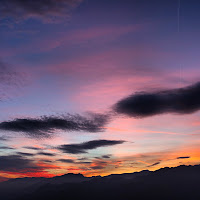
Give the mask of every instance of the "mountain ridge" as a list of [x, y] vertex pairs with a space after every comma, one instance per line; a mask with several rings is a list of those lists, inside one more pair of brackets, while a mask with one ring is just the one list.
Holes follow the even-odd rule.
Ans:
[[24, 178], [11, 180], [0, 183], [0, 193], [3, 200], [44, 200], [63, 199], [67, 198], [74, 199], [98, 199], [96, 200], [105, 199], [113, 199], [117, 200], [128, 199], [134, 199], [134, 198], [143, 200], [148, 198], [153, 199], [187, 199], [200, 199], [200, 193], [198, 188], [200, 183], [200, 165], [181, 165], [176, 167], [166, 167], [154, 171], [144, 170], [140, 172], [118, 174], [114, 174], [102, 177], [101, 176], [91, 177], [86, 177], [81, 174], [75, 174], [71, 173], [51, 178]]

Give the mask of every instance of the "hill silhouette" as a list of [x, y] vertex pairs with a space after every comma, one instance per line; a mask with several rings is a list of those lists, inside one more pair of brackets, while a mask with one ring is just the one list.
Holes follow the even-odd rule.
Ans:
[[122, 174], [115, 174], [103, 177], [98, 176], [96, 177], [85, 177], [81, 174], [68, 174], [52, 178], [21, 178], [9, 180], [5, 182], [0, 183], [0, 192], [2, 200], [50, 200], [75, 199], [79, 200], [84, 199], [90, 200], [91, 199], [99, 200], [103, 199], [126, 200], [132, 199], [141, 200], [151, 199], [156, 200], [160, 199], [164, 200], [183, 199], [183, 200], [190, 199], [195, 200], [200, 199], [200, 193], [199, 189], [200, 181], [200, 165], [190, 166], [181, 165], [173, 168], [163, 168], [156, 171], [149, 171], [147, 170], [139, 172]]

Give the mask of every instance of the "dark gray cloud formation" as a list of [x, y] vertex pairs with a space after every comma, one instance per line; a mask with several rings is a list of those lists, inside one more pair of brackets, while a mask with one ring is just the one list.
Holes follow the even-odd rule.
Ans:
[[107, 159], [111, 157], [110, 153], [109, 155], [104, 155], [101, 157]]
[[31, 157], [35, 155], [35, 154], [23, 152], [17, 152], [18, 155], [25, 156], [31, 156]]
[[106, 115], [95, 114], [91, 114], [87, 117], [84, 117], [77, 114], [78, 115], [73, 115], [67, 114], [69, 115], [61, 116], [49, 116], [51, 117], [44, 116], [37, 119], [27, 118], [21, 119], [17, 119], [10, 121], [1, 122], [0, 125], [0, 130], [12, 131], [19, 132], [23, 133], [31, 137], [38, 138], [45, 137], [49, 137], [56, 131], [54, 130], [72, 131], [77, 131], [96, 132], [100, 132], [104, 130], [104, 126], [108, 121], [108, 116]]
[[57, 161], [65, 163], [74, 163], [74, 160], [72, 159], [61, 159], [57, 160]]
[[71, 159], [58, 159], [60, 160], [56, 160], [59, 162], [71, 164], [77, 165], [82, 164], [88, 165], [92, 164], [92, 162], [86, 161], [80, 161], [76, 162], [78, 161]]
[[95, 170], [99, 170], [104, 168], [104, 166], [92, 166], [91, 168]]
[[9, 155], [7, 156], [0, 156], [0, 170], [3, 171], [17, 172], [20, 171], [27, 170], [27, 169], [31, 171], [31, 170], [35, 170], [37, 167], [32, 160], [27, 159], [20, 155]]
[[100, 147], [111, 146], [124, 143], [126, 141], [118, 140], [92, 140], [94, 141], [90, 141], [78, 144], [69, 144], [61, 145], [58, 147], [56, 148], [58, 149], [65, 153], [74, 154], [78, 154], [87, 153], [87, 150], [95, 149]]
[[24, 146], [23, 148], [31, 150], [41, 150], [41, 148], [30, 146]]
[[52, 163], [54, 161], [51, 160], [43, 159], [39, 161], [47, 163]]
[[38, 153], [36, 154], [38, 155], [49, 156], [53, 157], [51, 156], [55, 156], [55, 154], [46, 152], [40, 152]]
[[106, 159], [111, 158], [112, 155], [110, 154], [106, 154], [108, 155], [103, 155], [99, 157], [95, 157], [95, 159]]
[[155, 92], [149, 93], [151, 92], [139, 92], [121, 100], [115, 104], [113, 108], [116, 113], [123, 114], [133, 117], [138, 117], [138, 118], [151, 116], [164, 113], [190, 114], [196, 111], [200, 110], [200, 82], [195, 84], [188, 87], [177, 89], [163, 91]]
[[152, 163], [154, 164], [147, 166], [150, 167], [155, 166], [160, 164], [160, 162], [155, 162], [157, 163]]
[[0, 17], [3, 18], [13, 18], [16, 20], [31, 18], [38, 18], [43, 20], [44, 21], [50, 22], [54, 21], [59, 20], [64, 17], [66, 20], [66, 17], [70, 15], [71, 10], [79, 5], [82, 1], [83, 0], [1, 0], [0, 3]]
[[14, 149], [14, 148], [6, 146], [0, 146], [0, 150], [10, 150]]
[[189, 156], [185, 156], [181, 157], [177, 157], [176, 159], [187, 159], [191, 157]]

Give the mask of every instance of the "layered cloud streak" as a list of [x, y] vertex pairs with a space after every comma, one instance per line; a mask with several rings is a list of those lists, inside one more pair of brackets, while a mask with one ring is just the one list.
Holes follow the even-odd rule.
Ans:
[[87, 153], [87, 150], [90, 150], [95, 149], [100, 147], [111, 146], [121, 144], [125, 142], [126, 141], [118, 140], [92, 140], [94, 141], [90, 141], [78, 144], [67, 144], [61, 145], [58, 147], [57, 148], [63, 152], [66, 153], [74, 154], [78, 154]]
[[49, 117], [45, 116], [38, 118], [32, 119], [34, 118], [14, 119], [16, 120], [1, 122], [0, 125], [0, 130], [19, 132], [23, 133], [31, 137], [37, 138], [44, 137], [51, 137], [54, 132], [55, 134], [55, 130], [72, 131], [78, 131], [95, 132], [99, 132], [104, 130], [104, 126], [108, 121], [108, 116], [106, 115], [95, 114], [91, 114], [87, 117], [84, 117], [80, 115], [73, 115], [67, 114], [69, 115], [61, 116], [51, 116]]
[[200, 82], [195, 84], [188, 87], [177, 89], [168, 90], [155, 92], [139, 92], [129, 96], [117, 102], [114, 106], [114, 111], [119, 114], [124, 114], [133, 117], [137, 117], [139, 118], [151, 116], [164, 113], [188, 114], [189, 114], [199, 110], [200, 108]]

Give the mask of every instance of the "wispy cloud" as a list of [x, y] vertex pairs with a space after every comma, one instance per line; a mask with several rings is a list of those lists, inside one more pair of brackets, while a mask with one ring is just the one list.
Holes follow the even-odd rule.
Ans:
[[0, 136], [0, 141], [8, 141], [10, 139], [8, 137], [4, 136]]
[[154, 163], [148, 166], [148, 167], [152, 167], [160, 164], [160, 162], [155, 162], [157, 163]]
[[25, 156], [31, 156], [31, 157], [35, 155], [35, 154], [23, 152], [17, 152], [18, 155]]
[[94, 141], [83, 142], [85, 143], [73, 144], [66, 144], [58, 146], [57, 149], [58, 149], [65, 153], [74, 154], [78, 154], [87, 153], [87, 150], [90, 150], [95, 149], [101, 147], [111, 146], [121, 144], [125, 142], [126, 141], [118, 140], [92, 140]]
[[14, 148], [6, 146], [0, 146], [0, 150], [10, 150], [14, 149]]
[[32, 146], [24, 146], [23, 148], [31, 150], [41, 150], [41, 148]]
[[103, 131], [104, 130], [104, 126], [108, 121], [108, 116], [106, 115], [95, 114], [91, 114], [87, 117], [84, 117], [77, 114], [78, 115], [73, 115], [67, 114], [69, 115], [61, 116], [51, 116], [49, 117], [45, 116], [38, 118], [35, 119], [31, 118], [17, 119], [10, 121], [1, 122], [0, 125], [0, 130], [13, 131], [17, 132], [21, 132], [29, 136], [34, 138], [49, 137], [56, 131], [54, 130], [75, 131], [97, 132]]
[[46, 152], [40, 152], [38, 153], [36, 154], [38, 155], [49, 156], [53, 157], [51, 156], [55, 156], [55, 154]]
[[17, 93], [14, 91], [18, 88], [22, 87], [27, 83], [27, 79], [26, 74], [15, 70], [14, 67], [13, 67], [6, 63], [1, 60], [0, 61], [0, 101], [6, 99], [11, 98], [9, 97], [14, 95], [11, 93]]

